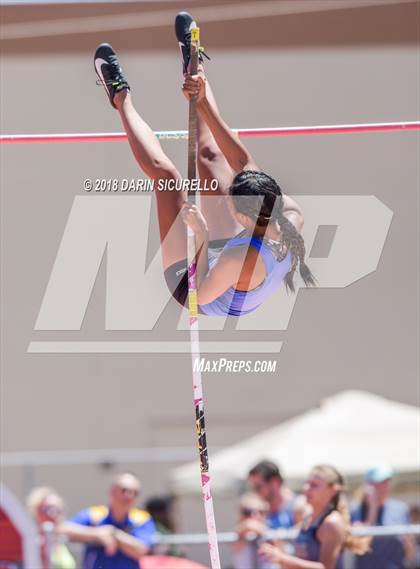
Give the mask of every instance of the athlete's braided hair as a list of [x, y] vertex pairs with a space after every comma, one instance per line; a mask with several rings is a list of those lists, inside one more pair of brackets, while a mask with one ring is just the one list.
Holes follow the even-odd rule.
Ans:
[[[282, 192], [279, 186], [273, 178], [263, 172], [250, 170], [245, 170], [236, 175], [230, 187], [229, 192], [232, 197], [236, 210], [255, 220], [258, 227], [267, 227], [270, 222], [277, 221], [280, 226], [282, 237], [282, 242], [277, 251], [279, 261], [284, 257], [283, 251], [285, 247], [291, 253], [292, 259], [291, 269], [284, 279], [287, 290], [295, 291], [293, 277], [298, 265], [300, 274], [306, 286], [315, 286], [315, 280], [309, 268], [305, 262], [305, 247], [303, 238], [293, 225], [283, 214], [283, 201]], [[243, 196], [247, 196], [246, 200]]]

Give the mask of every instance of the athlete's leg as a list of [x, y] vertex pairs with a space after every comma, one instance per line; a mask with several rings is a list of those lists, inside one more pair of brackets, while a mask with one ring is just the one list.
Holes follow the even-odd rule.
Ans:
[[139, 114], [134, 107], [130, 92], [126, 90], [116, 94], [113, 101], [121, 117], [133, 153], [138, 163], [145, 174], [155, 181], [155, 193], [157, 201], [157, 207], [164, 269], [187, 257], [186, 238], [186, 228], [179, 215], [180, 210], [186, 198], [185, 191], [157, 191], [158, 180], [179, 180], [181, 176], [171, 161], [165, 154], [159, 141], [150, 127]]
[[[201, 208], [204, 216], [208, 223], [210, 234], [210, 239], [215, 239], [230, 238], [239, 233], [242, 228], [236, 221], [228, 207], [227, 201], [228, 189], [232, 182], [234, 174], [227, 161], [217, 145], [209, 128], [202, 119], [198, 116], [198, 156], [197, 165], [202, 187], [207, 180], [207, 188], [212, 180], [217, 180], [218, 186], [216, 191], [204, 192], [201, 193]], [[207, 97], [216, 105], [213, 93], [209, 83], [207, 81], [206, 88]]]

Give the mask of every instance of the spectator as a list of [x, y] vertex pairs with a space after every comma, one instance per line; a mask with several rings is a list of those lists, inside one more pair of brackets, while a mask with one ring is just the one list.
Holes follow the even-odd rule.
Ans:
[[63, 521], [64, 515], [64, 501], [53, 488], [45, 487], [37, 487], [32, 490], [27, 499], [27, 507], [37, 523], [41, 539], [41, 554], [42, 564], [45, 569], [76, 569], [76, 564], [74, 559], [67, 547], [62, 541], [62, 537], [58, 531], [59, 524]]
[[285, 485], [283, 478], [276, 464], [267, 460], [260, 462], [249, 471], [248, 478], [248, 482], [251, 489], [269, 504], [269, 510], [267, 516], [267, 524], [270, 529], [289, 528], [294, 525], [294, 514], [293, 510], [294, 496], [293, 492]]
[[[408, 562], [406, 563], [407, 569], [420, 569], [420, 536], [409, 536], [412, 538], [408, 540], [407, 547], [410, 554], [408, 556]], [[420, 524], [420, 504], [411, 504], [409, 511], [409, 516], [410, 524]]]
[[258, 547], [261, 539], [268, 529], [267, 522], [267, 517], [269, 504], [257, 494], [253, 493], [247, 493], [242, 496], [240, 501], [239, 518], [239, 523], [237, 528], [238, 540], [232, 546], [232, 560], [234, 569], [269, 569], [273, 567], [264, 557], [258, 553]]
[[94, 506], [80, 512], [62, 526], [62, 530], [71, 540], [87, 543], [84, 556], [83, 569], [139, 569], [139, 559], [150, 552], [155, 540], [155, 525], [149, 514], [134, 507], [140, 491], [140, 481], [134, 474], [124, 473], [116, 476], [110, 488], [109, 506]]
[[[361, 501], [352, 508], [352, 521], [356, 524], [373, 525], [404, 525], [409, 523], [409, 517], [408, 506], [401, 501], [394, 499], [390, 497], [393, 472], [389, 466], [378, 466], [367, 471]], [[357, 559], [355, 569], [370, 569], [378, 567], [382, 569], [404, 569], [405, 550], [404, 541], [397, 537], [382, 537], [373, 539], [370, 552], [366, 555]]]
[[[151, 498], [146, 502], [145, 507], [153, 519], [158, 533], [162, 535], [170, 535], [176, 533], [177, 530], [175, 518], [176, 519], [175, 513], [176, 497], [172, 495], [166, 496], [156, 496]], [[185, 555], [177, 545], [171, 545], [159, 544], [155, 549], [154, 553], [161, 555], [167, 555], [179, 557], [185, 557]]]
[[[312, 470], [304, 486], [304, 493], [312, 509], [311, 514], [303, 523], [296, 541], [296, 556], [287, 554], [283, 549], [267, 543], [261, 545], [260, 552], [266, 555], [268, 559], [282, 569], [343, 569], [342, 551], [346, 548], [360, 554], [365, 552], [368, 548], [368, 540], [364, 538], [355, 538], [351, 535], [350, 526], [350, 516], [344, 493], [344, 481], [340, 473], [330, 465], [319, 465]], [[382, 567], [371, 565], [369, 569], [382, 569]]]

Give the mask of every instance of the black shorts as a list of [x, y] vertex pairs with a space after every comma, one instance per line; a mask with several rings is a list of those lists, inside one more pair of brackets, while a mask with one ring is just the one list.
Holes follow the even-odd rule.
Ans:
[[[182, 306], [186, 306], [188, 298], [188, 270], [187, 259], [184, 259], [172, 265], [167, 269], [165, 270], [164, 274], [167, 285], [174, 299]], [[208, 253], [209, 262], [214, 259], [219, 257], [225, 245], [230, 239], [220, 239], [218, 240], [213, 240], [209, 242]]]

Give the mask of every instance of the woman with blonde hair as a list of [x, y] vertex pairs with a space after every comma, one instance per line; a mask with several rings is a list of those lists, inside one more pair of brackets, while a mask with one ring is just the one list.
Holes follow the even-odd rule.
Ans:
[[259, 554], [258, 549], [260, 541], [268, 530], [267, 519], [267, 515], [269, 511], [269, 503], [254, 492], [249, 492], [241, 496], [239, 507], [239, 522], [236, 529], [238, 539], [232, 545], [231, 556], [234, 569], [272, 569], [273, 565], [269, 565], [263, 555]]
[[263, 544], [259, 550], [271, 561], [278, 564], [281, 569], [343, 569], [343, 561], [342, 556], [345, 548], [357, 554], [364, 554], [368, 549], [370, 540], [363, 538], [356, 538], [351, 535], [350, 516], [346, 498], [344, 494], [344, 481], [342, 475], [332, 466], [322, 464], [313, 468], [304, 486], [304, 493], [308, 503], [312, 507], [312, 512], [303, 522], [298, 536], [296, 540], [296, 556], [288, 555], [279, 548], [267, 543]]
[[72, 555], [64, 543], [60, 531], [60, 525], [64, 519], [64, 502], [60, 495], [53, 489], [49, 487], [37, 487], [32, 490], [27, 499], [27, 507], [37, 523], [39, 529], [41, 541], [41, 556], [43, 568], [48, 569], [76, 569], [76, 564]]

